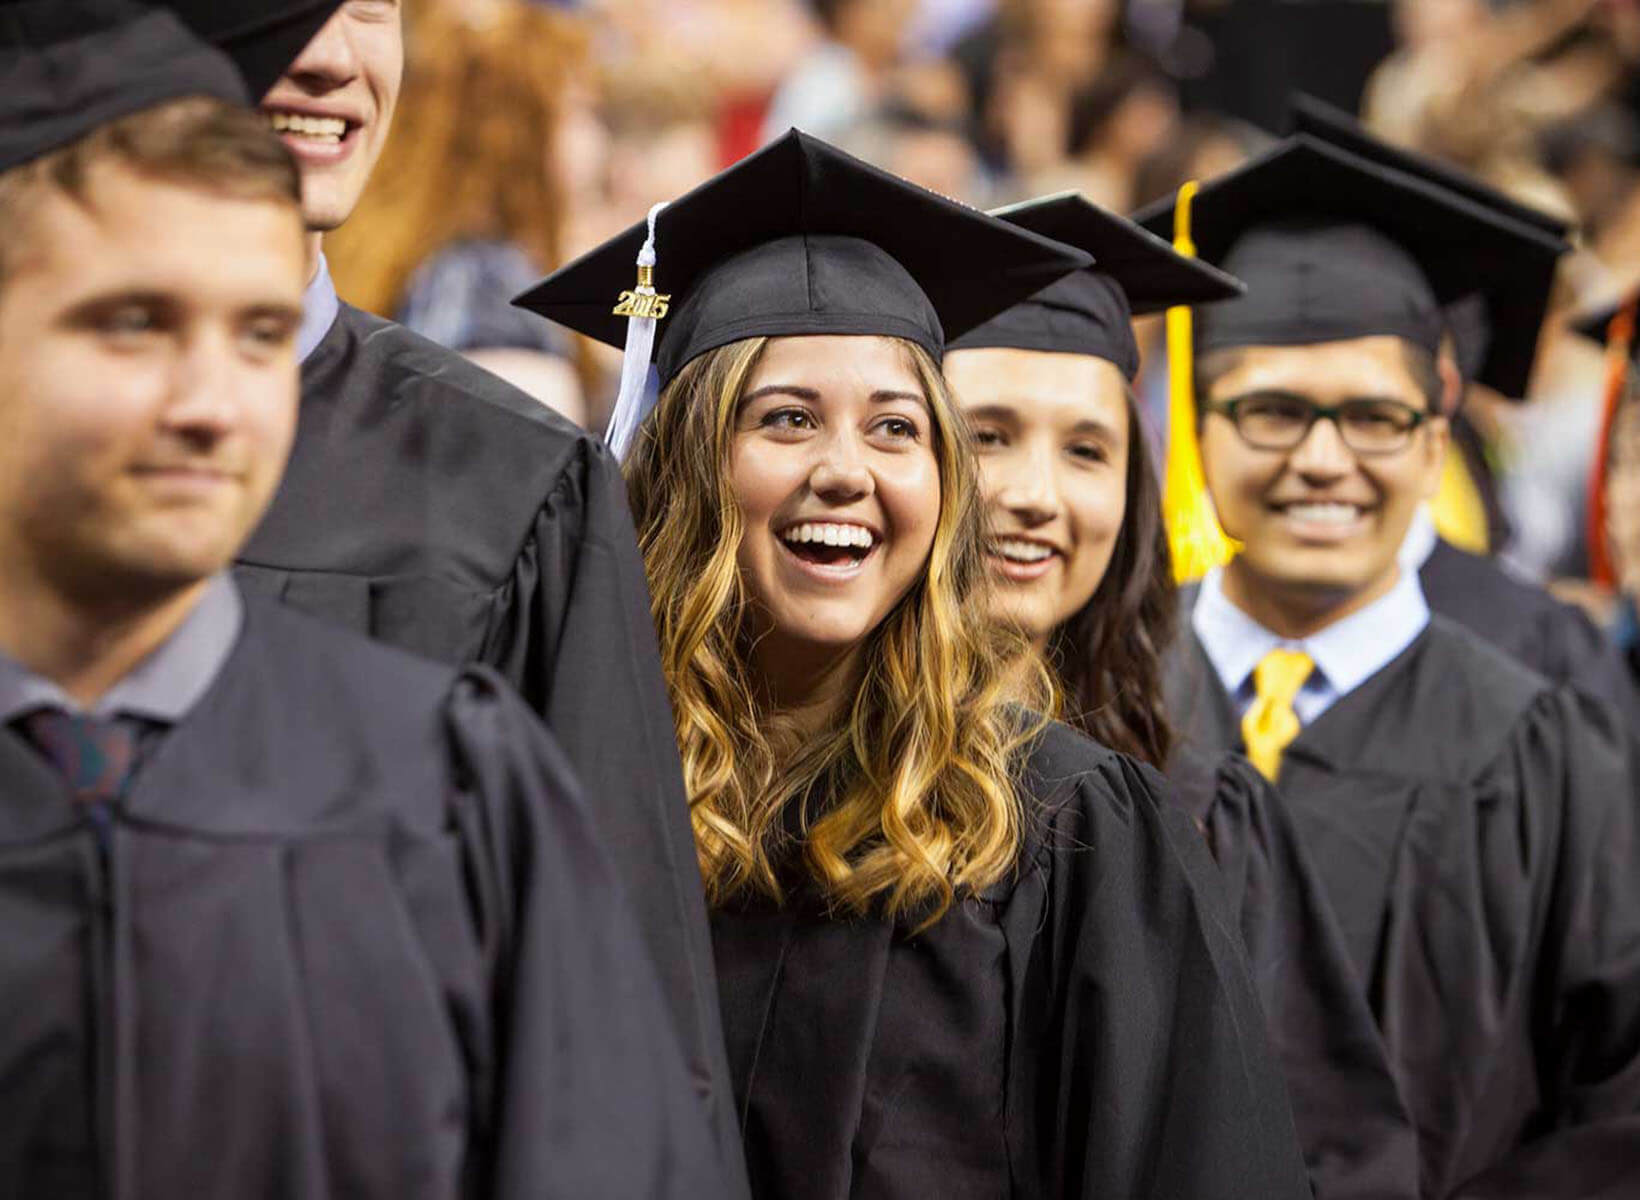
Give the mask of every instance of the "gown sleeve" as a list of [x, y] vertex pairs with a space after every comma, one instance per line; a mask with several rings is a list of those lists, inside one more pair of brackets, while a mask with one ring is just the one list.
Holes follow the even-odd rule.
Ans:
[[[619, 472], [606, 450], [584, 440], [536, 519], [534, 531], [514, 571], [520, 605], [514, 618], [528, 623], [517, 640], [529, 648], [511, 681], [549, 727], [585, 788], [591, 816], [659, 973], [661, 987], [696, 1087], [705, 1095], [724, 1161], [736, 1172], [742, 1163], [716, 997], [717, 992], [707, 916], [671, 712], [662, 675], [645, 578]], [[743, 1183], [731, 1195], [746, 1194]]]
[[1046, 1080], [1058, 1148], [1049, 1194], [1062, 1197], [1189, 1198], [1193, 1200], [1308, 1197], [1309, 1191], [1281, 1075], [1269, 1046], [1258, 1002], [1205, 845], [1185, 814], [1161, 798], [1166, 786], [1157, 774], [1108, 751], [1102, 766], [1075, 781], [1072, 801], [1054, 809], [1047, 835], [1052, 875], [1049, 902], [1055, 1037], [1050, 1039]]
[[1203, 774], [1209, 787], [1181, 787], [1205, 824], [1208, 842], [1223, 878], [1227, 903], [1238, 926], [1274, 1048], [1285, 1075], [1299, 1137], [1317, 1200], [1359, 1200], [1420, 1195], [1417, 1134], [1402, 1104], [1385, 1048], [1315, 871], [1305, 854], [1279, 792], [1240, 754], [1227, 754]]
[[1637, 833], [1635, 788], [1624, 763], [1623, 732], [1613, 727], [1610, 709], [1564, 692], [1548, 695], [1514, 743], [1508, 770], [1522, 794], [1559, 799], [1561, 827], [1546, 905], [1534, 1009], [1534, 1051], [1542, 1094], [1539, 1110], [1513, 1151], [1455, 1188], [1451, 1195], [1462, 1200], [1587, 1200], [1640, 1195], [1640, 837]]
[[653, 969], [567, 762], [549, 735], [493, 672], [470, 667], [448, 701], [447, 725], [457, 768], [453, 819], [488, 971], [496, 1072], [479, 1121], [491, 1174], [474, 1192], [500, 1200], [630, 1200], [682, 1200], [733, 1195], [710, 1132], [704, 1105], [692, 1084]]

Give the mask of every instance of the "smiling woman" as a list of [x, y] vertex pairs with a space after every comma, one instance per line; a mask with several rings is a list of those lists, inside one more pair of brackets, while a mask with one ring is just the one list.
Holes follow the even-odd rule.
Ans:
[[1158, 800], [1154, 775], [1040, 716], [1044, 679], [1010, 677], [1018, 632], [989, 621], [981, 496], [967, 435], [937, 365], [946, 339], [1085, 261], [1085, 256], [914, 188], [795, 133], [662, 210], [651, 235], [642, 225], [545, 281], [527, 303], [610, 342], [625, 332], [603, 318], [646, 240], [656, 289], [672, 303], [654, 350], [662, 388], [626, 466], [708, 894], [725, 1037], [753, 1193], [757, 1200], [946, 1195], [1277, 1197], [1304, 1195], [1302, 1169], [1247, 977], [1228, 938], [1200, 839]]
[[1065, 720], [1105, 744], [1161, 768], [1168, 762], [1172, 740], [1161, 697], [1161, 655], [1172, 635], [1175, 603], [1170, 560], [1162, 525], [1159, 483], [1145, 450], [1131, 384], [1140, 362], [1131, 319], [1185, 301], [1205, 303], [1236, 295], [1241, 284], [1218, 270], [1177, 254], [1165, 241], [1069, 192], [1001, 210], [1003, 219], [1086, 249], [1096, 262], [953, 340], [945, 366], [975, 433], [992, 530], [988, 556], [996, 586], [993, 616], [1020, 629], [1046, 654], [1065, 692]]
[[[802, 648], [847, 659], [905, 595], [928, 559], [941, 506], [941, 474], [961, 473], [948, 430], [937, 436], [928, 394], [942, 394], [944, 425], [951, 419], [933, 364], [912, 345], [879, 338], [812, 337], [772, 339], [758, 355], [735, 413], [730, 473], [746, 522], [739, 564], [752, 595], [754, 631], [765, 659], [804, 658]], [[835, 673], [823, 671], [790, 682], [804, 692]]]
[[[808, 872], [836, 899], [860, 911], [879, 898], [890, 915], [914, 912], [919, 922], [937, 918], [958, 890], [981, 891], [1013, 866], [1019, 835], [1019, 809], [1008, 781], [1010, 753], [1037, 727], [1004, 709], [1004, 663], [1012, 641], [976, 620], [984, 587], [976, 481], [942, 377], [924, 350], [896, 339], [822, 336], [737, 342], [695, 359], [665, 392], [629, 467], [632, 503], [650, 579], [709, 898], [718, 903], [749, 894], [784, 895], [776, 864], [792, 816], [803, 829]], [[817, 787], [829, 802], [823, 813], [802, 811]], [[1025, 685], [1025, 698], [1045, 708], [1046, 687]]]

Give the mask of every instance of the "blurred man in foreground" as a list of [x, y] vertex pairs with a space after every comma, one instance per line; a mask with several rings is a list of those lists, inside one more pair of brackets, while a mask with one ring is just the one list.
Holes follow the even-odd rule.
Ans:
[[496, 675], [427, 664], [240, 593], [227, 568], [276, 489], [296, 422], [295, 342], [305, 266], [298, 174], [225, 56], [198, 43], [169, 14], [112, 0], [46, 0], [0, 12], [0, 1013], [0, 1175], [6, 1193], [26, 1196], [545, 1197], [717, 1196], [727, 1187], [652, 970], [561, 751]]

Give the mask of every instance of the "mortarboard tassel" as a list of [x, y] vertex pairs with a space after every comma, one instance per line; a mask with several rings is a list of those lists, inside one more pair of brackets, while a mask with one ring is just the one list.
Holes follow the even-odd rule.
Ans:
[[1490, 552], [1489, 523], [1483, 496], [1463, 453], [1456, 444], [1449, 444], [1439, 480], [1436, 494], [1430, 504], [1430, 514], [1440, 539], [1472, 554], [1484, 556]]
[[[1171, 550], [1175, 580], [1181, 583], [1197, 581], [1212, 567], [1226, 564], [1240, 546], [1226, 535], [1218, 521], [1206, 485], [1196, 432], [1193, 368], [1193, 328], [1191, 307], [1180, 305], [1167, 310], [1166, 329], [1169, 377], [1168, 449], [1164, 477], [1163, 514]], [[1174, 249], [1186, 257], [1196, 257], [1191, 233], [1191, 206], [1199, 185], [1192, 180], [1181, 187], [1176, 200]]]
[[1615, 417], [1627, 387], [1631, 348], [1635, 331], [1637, 305], [1640, 305], [1640, 293], [1635, 293], [1620, 307], [1607, 328], [1607, 374], [1600, 431], [1589, 484], [1587, 537], [1591, 579], [1607, 589], [1616, 585], [1616, 575], [1608, 543], [1606, 489]]
[[605, 434], [605, 440], [618, 461], [624, 460], [650, 407], [647, 401], [648, 374], [657, 323], [667, 315], [671, 296], [657, 294], [653, 285], [653, 269], [656, 263], [656, 219], [667, 202], [659, 202], [650, 209], [647, 218], [647, 235], [637, 257], [638, 279], [634, 289], [622, 292], [612, 314], [628, 318], [619, 391]]

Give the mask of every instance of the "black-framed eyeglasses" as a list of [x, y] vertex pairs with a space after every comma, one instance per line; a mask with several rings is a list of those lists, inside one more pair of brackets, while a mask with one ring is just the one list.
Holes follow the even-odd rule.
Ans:
[[1395, 400], [1372, 398], [1350, 399], [1336, 405], [1319, 405], [1300, 395], [1273, 392], [1254, 394], [1208, 405], [1208, 411], [1220, 413], [1230, 419], [1242, 440], [1252, 448], [1276, 451], [1291, 451], [1303, 443], [1318, 420], [1331, 420], [1345, 445], [1355, 454], [1369, 456], [1393, 454], [1407, 448], [1417, 428], [1428, 420], [1431, 414]]

